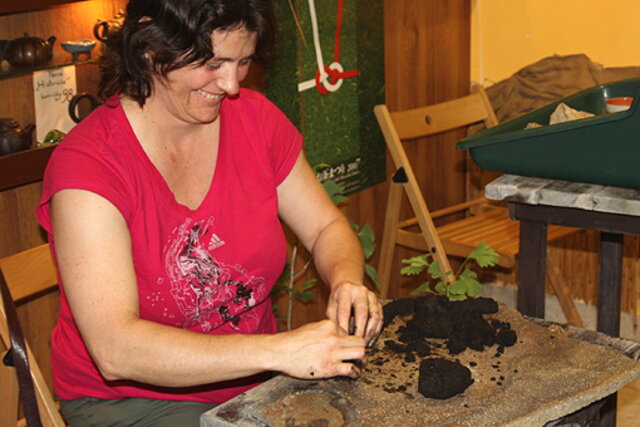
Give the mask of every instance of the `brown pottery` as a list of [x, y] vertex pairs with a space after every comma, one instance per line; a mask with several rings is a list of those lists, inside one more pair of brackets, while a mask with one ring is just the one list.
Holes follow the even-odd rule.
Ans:
[[9, 41], [6, 50], [7, 59], [12, 65], [23, 66], [37, 66], [46, 64], [52, 59], [53, 53], [53, 45], [56, 39], [55, 35], [46, 40], [46, 41], [38, 37], [33, 37], [26, 34], [22, 37]]
[[7, 118], [0, 118], [0, 155], [3, 155], [12, 153], [27, 149], [31, 146], [33, 129], [35, 129], [35, 124], [29, 124], [23, 130], [19, 127], [18, 123], [15, 119]]

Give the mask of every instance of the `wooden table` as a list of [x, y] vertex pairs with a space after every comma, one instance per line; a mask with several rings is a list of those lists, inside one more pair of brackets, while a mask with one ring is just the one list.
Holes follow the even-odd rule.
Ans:
[[[287, 425], [318, 425], [360, 427], [372, 425], [394, 426], [455, 425], [493, 426], [498, 425], [525, 426], [592, 425], [609, 395], [640, 376], [640, 343], [612, 337], [601, 333], [531, 318], [525, 318], [503, 305], [501, 318], [509, 322], [518, 332], [521, 342], [505, 351], [497, 361], [491, 350], [482, 356], [471, 349], [456, 356], [464, 366], [473, 360], [476, 367], [482, 367], [484, 374], [478, 371], [473, 372], [474, 384], [464, 394], [445, 400], [425, 399], [417, 395], [416, 387], [404, 382], [413, 377], [419, 363], [407, 363], [403, 355], [388, 352], [371, 354], [370, 363], [359, 380], [334, 379], [313, 381], [296, 379], [280, 375], [201, 415], [201, 427], [275, 427]], [[387, 339], [395, 340], [396, 333], [386, 329], [375, 348], [383, 348]], [[505, 383], [498, 387], [489, 378], [498, 365]], [[407, 385], [403, 392], [390, 390], [400, 383]], [[581, 377], [580, 381], [573, 380], [576, 375]]]
[[[597, 316], [597, 330], [611, 336], [619, 336], [620, 324], [621, 289], [624, 234], [640, 235], [640, 191], [598, 185], [510, 175], [504, 175], [486, 186], [485, 194], [488, 199], [508, 201], [509, 218], [520, 222], [520, 241], [517, 309], [524, 314], [539, 318], [544, 318], [546, 271], [547, 226], [551, 224], [594, 230], [600, 232], [599, 280]], [[601, 425], [615, 425], [615, 397], [614, 395], [603, 417]]]

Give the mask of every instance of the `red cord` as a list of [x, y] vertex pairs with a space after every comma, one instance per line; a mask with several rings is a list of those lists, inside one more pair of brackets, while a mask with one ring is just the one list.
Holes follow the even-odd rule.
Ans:
[[[340, 50], [340, 42], [343, 17], [343, 12], [344, 0], [338, 0], [336, 31], [335, 37], [334, 54], [334, 62], [339, 64]], [[358, 70], [354, 69], [349, 71], [340, 72], [335, 70], [330, 69], [327, 65], [324, 65], [324, 70], [332, 79], [331, 84], [335, 84], [340, 79], [352, 78], [358, 76]], [[315, 78], [316, 88], [320, 94], [326, 95], [330, 93], [322, 84], [320, 81], [320, 70], [317, 70]]]

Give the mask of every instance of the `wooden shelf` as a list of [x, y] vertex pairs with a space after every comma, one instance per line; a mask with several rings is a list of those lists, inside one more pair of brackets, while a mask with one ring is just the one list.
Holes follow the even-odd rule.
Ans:
[[49, 7], [66, 3], [71, 3], [77, 1], [83, 1], [81, 0], [22, 0], [11, 2], [7, 1], [0, 3], [0, 15], [7, 14], [25, 12], [43, 9]]
[[54, 56], [53, 60], [46, 64], [39, 66], [32, 67], [24, 66], [15, 66], [11, 65], [6, 61], [2, 61], [2, 68], [0, 68], [0, 80], [2, 79], [9, 78], [21, 75], [29, 74], [35, 71], [58, 68], [71, 65], [79, 65], [93, 63], [97, 63], [99, 59], [93, 58], [84, 60], [72, 61], [70, 57], [66, 57], [65, 59], [59, 59]]
[[56, 145], [48, 145], [43, 147], [34, 148], [6, 155], [0, 156], [0, 191], [42, 180], [46, 166], [52, 152]]

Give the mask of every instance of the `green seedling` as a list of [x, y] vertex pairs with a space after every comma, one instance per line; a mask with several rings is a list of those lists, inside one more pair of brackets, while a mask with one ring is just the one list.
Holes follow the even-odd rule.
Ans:
[[451, 283], [447, 283], [446, 278], [451, 275], [452, 271], [442, 272], [439, 263], [430, 253], [402, 260], [406, 266], [401, 269], [401, 274], [408, 276], [415, 276], [426, 270], [431, 279], [437, 281], [433, 287], [431, 281], [424, 282], [409, 295], [415, 295], [423, 293], [431, 293], [443, 295], [453, 301], [459, 301], [478, 296], [482, 290], [483, 285], [477, 279], [477, 273], [468, 267], [469, 261], [474, 260], [480, 268], [496, 266], [500, 256], [486, 242], [481, 242], [461, 264]]

